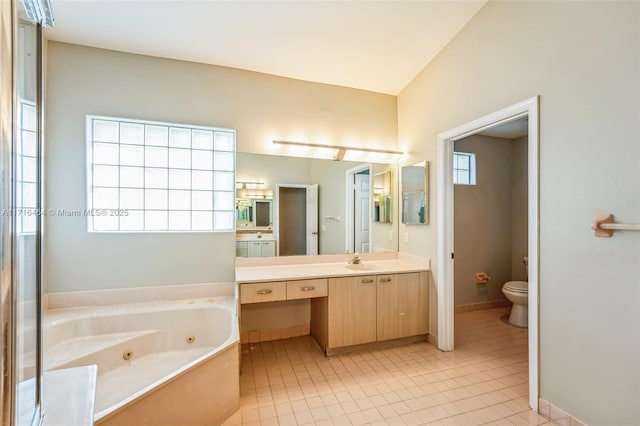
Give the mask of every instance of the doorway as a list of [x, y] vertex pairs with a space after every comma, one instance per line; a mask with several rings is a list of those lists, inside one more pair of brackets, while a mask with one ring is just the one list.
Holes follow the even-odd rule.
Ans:
[[346, 245], [345, 250], [348, 253], [366, 253], [371, 252], [371, 217], [372, 213], [371, 208], [371, 182], [370, 165], [366, 164], [355, 167], [346, 171], [346, 211], [345, 215], [346, 219], [345, 234]]
[[275, 230], [278, 249], [277, 256], [308, 255], [318, 255], [318, 185], [299, 185], [277, 184], [275, 196]]
[[438, 135], [438, 178], [437, 189], [438, 211], [437, 236], [437, 278], [438, 348], [445, 351], [454, 350], [454, 205], [453, 167], [454, 142], [467, 137], [525, 117], [528, 119], [527, 176], [527, 199], [528, 205], [527, 234], [528, 240], [527, 247], [529, 271], [528, 290], [529, 407], [537, 411], [538, 407], [539, 384], [538, 380], [539, 358], [538, 341], [539, 331], [538, 327], [539, 257], [539, 194], [538, 185], [539, 163], [538, 157], [539, 141], [539, 118], [538, 114], [539, 100], [537, 96], [445, 132]]

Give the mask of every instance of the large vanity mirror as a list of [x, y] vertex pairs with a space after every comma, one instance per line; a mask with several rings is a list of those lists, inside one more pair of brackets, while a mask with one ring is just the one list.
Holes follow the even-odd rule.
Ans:
[[405, 224], [428, 224], [429, 220], [429, 199], [428, 194], [429, 180], [429, 162], [425, 161], [424, 162], [402, 167], [401, 190], [402, 188], [402, 222]]
[[[397, 174], [397, 166], [392, 164], [367, 163], [268, 155], [238, 152], [236, 159], [236, 256], [241, 257], [258, 257], [314, 254], [339, 254], [353, 252], [398, 251], [398, 225], [391, 222], [391, 212], [397, 209]], [[375, 200], [378, 196], [375, 189], [377, 175], [381, 176], [385, 194], [382, 200], [384, 220], [380, 220], [380, 212], [375, 206]]]

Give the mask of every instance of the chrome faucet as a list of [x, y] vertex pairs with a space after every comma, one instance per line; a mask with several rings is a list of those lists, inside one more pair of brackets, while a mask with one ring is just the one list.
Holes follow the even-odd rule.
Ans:
[[353, 258], [348, 262], [351, 264], [360, 264], [361, 262], [361, 261], [360, 257], [358, 253], [354, 253], [354, 254]]

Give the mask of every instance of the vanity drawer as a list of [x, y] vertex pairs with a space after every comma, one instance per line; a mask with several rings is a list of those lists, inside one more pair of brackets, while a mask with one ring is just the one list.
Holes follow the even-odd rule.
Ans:
[[241, 284], [240, 293], [240, 304], [252, 303], [267, 302], [281, 300], [285, 300], [286, 298], [287, 289], [286, 282], [282, 281], [276, 282], [252, 283]]
[[327, 296], [327, 279], [316, 279], [292, 281], [286, 281], [287, 297], [288, 300], [309, 298], [318, 297], [323, 297]]

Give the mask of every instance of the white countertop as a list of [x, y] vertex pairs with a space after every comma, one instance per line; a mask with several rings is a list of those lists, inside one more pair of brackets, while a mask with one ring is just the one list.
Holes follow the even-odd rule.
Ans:
[[249, 233], [245, 234], [237, 234], [236, 237], [236, 241], [271, 241], [275, 240], [275, 239], [272, 233], [258, 235], [257, 233]]
[[361, 255], [362, 261], [361, 265], [349, 265], [346, 261], [338, 262], [318, 262], [310, 258], [308, 263], [293, 263], [284, 258], [282, 263], [277, 263], [279, 258], [273, 258], [273, 264], [267, 265], [258, 265], [236, 266], [236, 280], [240, 283], [295, 280], [332, 277], [390, 274], [398, 273], [430, 271], [429, 259], [395, 253], [390, 253], [387, 259], [378, 257], [373, 259], [368, 259], [366, 254]]

